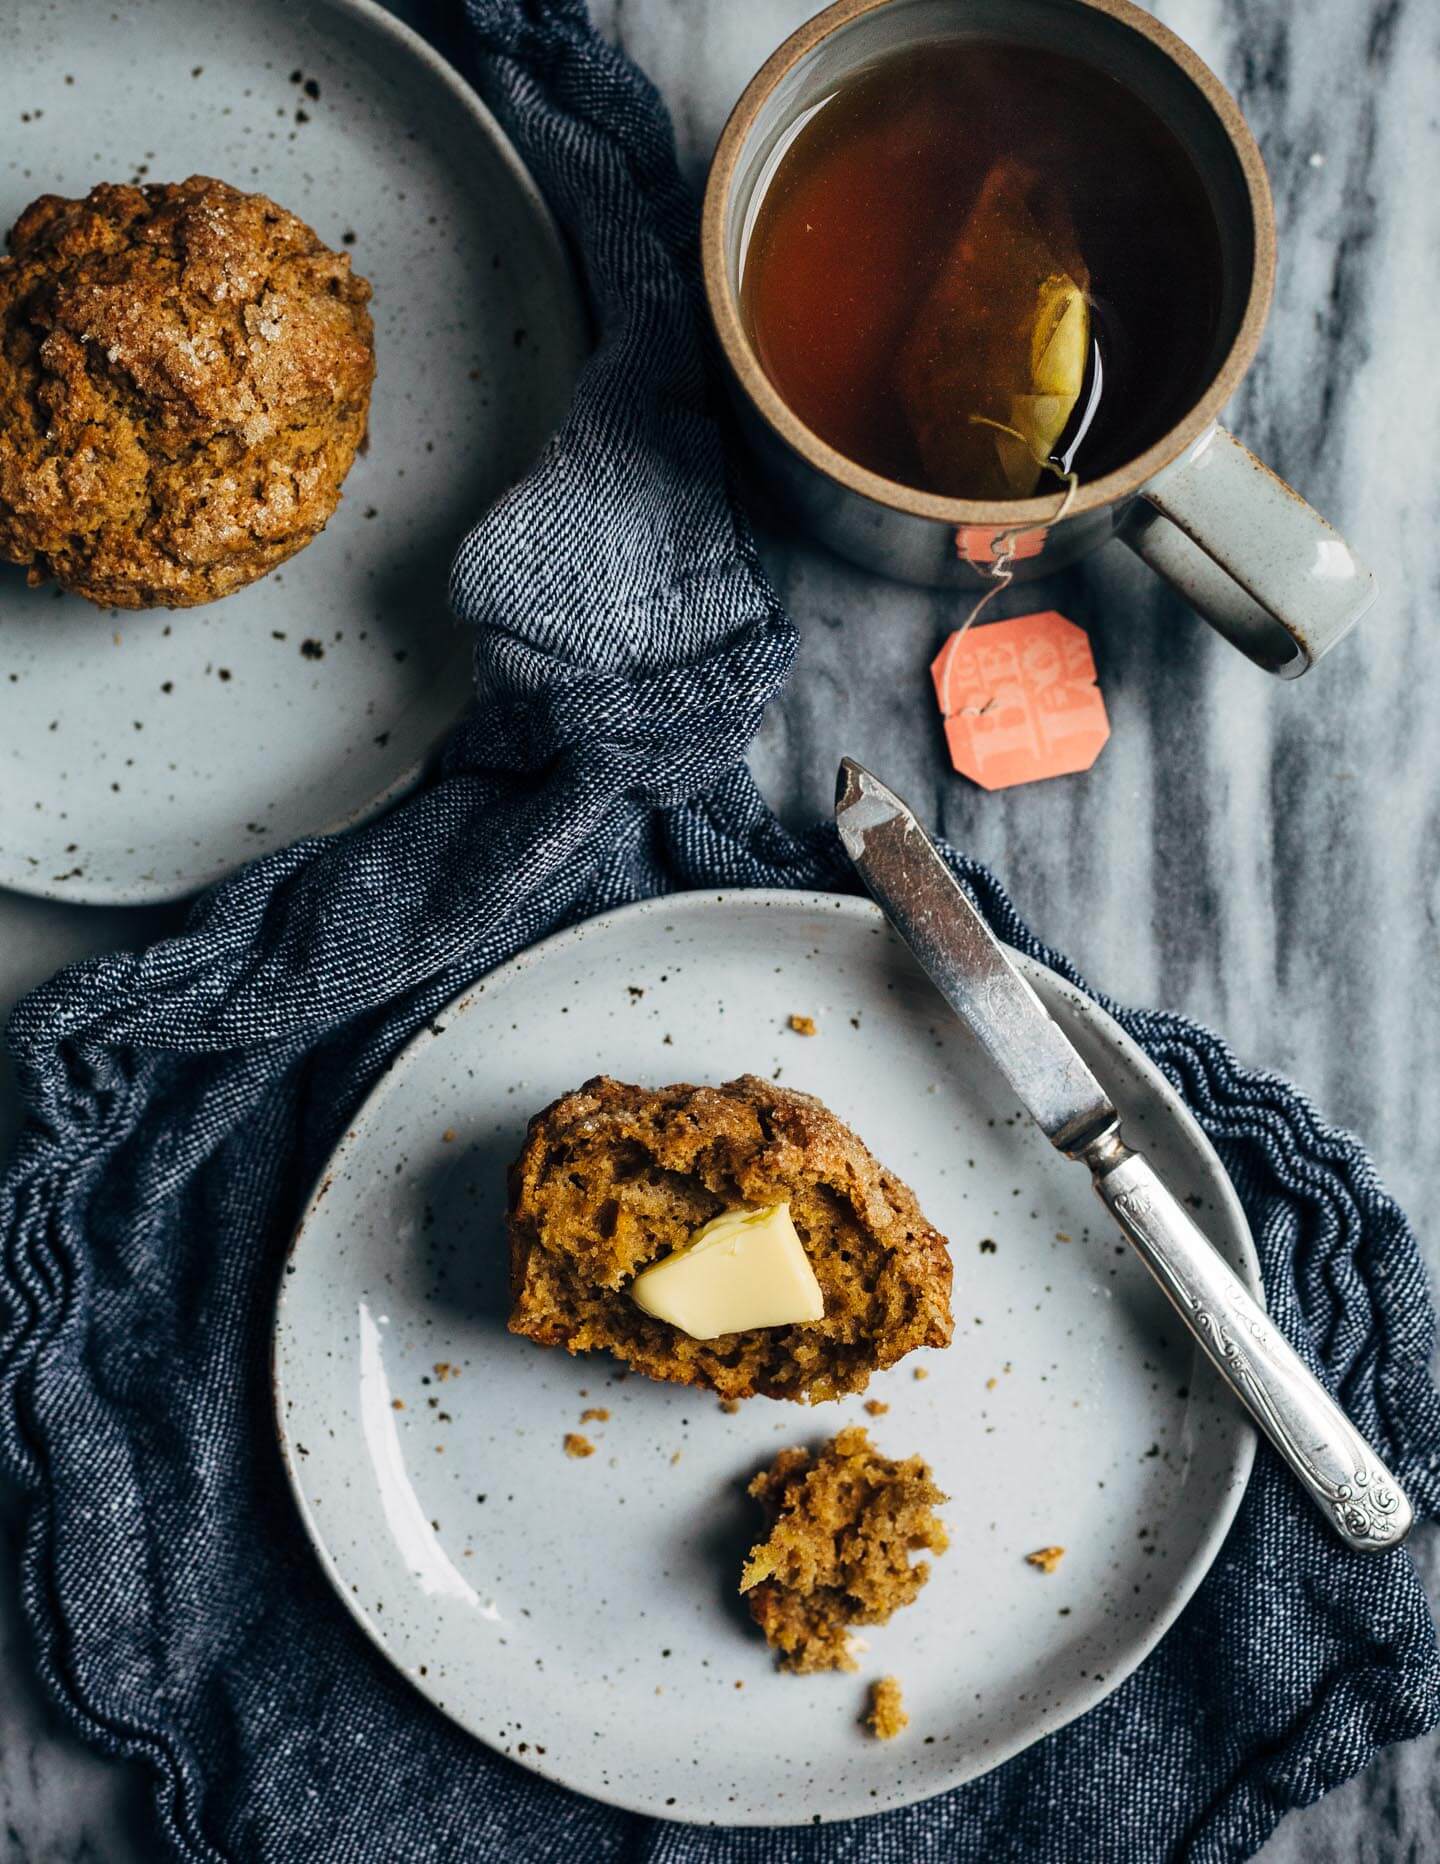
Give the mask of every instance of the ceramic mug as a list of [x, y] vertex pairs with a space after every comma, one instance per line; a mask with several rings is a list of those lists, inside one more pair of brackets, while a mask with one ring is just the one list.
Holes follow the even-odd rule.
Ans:
[[[1020, 580], [1048, 575], [1116, 535], [1181, 593], [1193, 608], [1260, 666], [1287, 678], [1304, 672], [1344, 635], [1375, 599], [1375, 580], [1328, 523], [1216, 421], [1256, 355], [1271, 300], [1275, 259], [1274, 211], [1261, 154], [1233, 98], [1189, 47], [1130, 0], [838, 0], [791, 36], [758, 72], [738, 101], [716, 149], [705, 197], [701, 240], [705, 287], [747, 437], [768, 487], [806, 530], [847, 559], [897, 580], [932, 586], [985, 587], [1004, 568]], [[1059, 51], [1121, 81], [1155, 110], [1184, 147], [1205, 189], [1221, 234], [1220, 320], [1209, 382], [1182, 419], [1137, 458], [1078, 489], [1060, 520], [1057, 494], [984, 502], [933, 495], [885, 478], [837, 453], [790, 410], [764, 372], [751, 345], [737, 301], [746, 245], [762, 195], [802, 118], [845, 78], [893, 52], [969, 35]]]

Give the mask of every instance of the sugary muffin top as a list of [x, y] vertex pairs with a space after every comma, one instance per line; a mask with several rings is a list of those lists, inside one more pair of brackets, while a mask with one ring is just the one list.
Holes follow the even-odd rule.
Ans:
[[293, 214], [266, 198], [203, 176], [176, 184], [96, 186], [83, 201], [42, 195], [19, 216], [0, 266], [0, 555], [101, 605], [186, 607], [219, 598], [260, 576], [310, 541], [327, 521], [364, 434], [374, 365], [369, 285]]

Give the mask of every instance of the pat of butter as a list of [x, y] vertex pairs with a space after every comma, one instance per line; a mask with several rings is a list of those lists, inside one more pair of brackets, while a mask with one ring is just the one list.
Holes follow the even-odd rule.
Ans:
[[729, 1333], [820, 1320], [824, 1313], [823, 1295], [790, 1216], [788, 1202], [767, 1208], [728, 1210], [704, 1225], [687, 1244], [638, 1276], [628, 1292], [642, 1311], [673, 1325], [694, 1339], [710, 1340]]

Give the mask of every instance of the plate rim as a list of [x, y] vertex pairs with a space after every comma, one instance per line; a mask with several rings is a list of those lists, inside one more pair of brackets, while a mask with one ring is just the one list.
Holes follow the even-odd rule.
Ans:
[[[444, 86], [492, 145], [530, 210], [538, 235], [563, 277], [569, 280], [576, 315], [578, 363], [582, 369], [592, 348], [585, 291], [575, 259], [541, 190], [499, 120], [463, 74], [422, 35], [377, 0], [311, 0], [314, 8], [351, 16], [394, 41], [399, 51], [425, 67], [432, 78]], [[265, 857], [264, 853], [217, 866], [200, 860], [189, 880], [81, 881], [80, 886], [62, 885], [11, 866], [6, 844], [0, 840], [0, 890], [80, 906], [158, 906], [190, 899]], [[425, 752], [366, 800], [340, 816], [306, 830], [296, 840], [327, 839], [373, 820], [417, 788], [440, 743], [464, 716], [473, 695], [467, 689], [449, 721]]]
[[[352, 1592], [309, 1504], [286, 1415], [282, 1338], [297, 1254], [334, 1178], [351, 1162], [402, 1075], [430, 1047], [475, 1007], [493, 983], [519, 975], [598, 934], [660, 912], [696, 916], [740, 904], [783, 912], [826, 911], [888, 930], [884, 912], [867, 896], [809, 889], [726, 887], [651, 896], [577, 921], [522, 949], [450, 999], [400, 1049], [359, 1105], [319, 1172], [279, 1264], [269, 1343], [271, 1417], [288, 1487], [310, 1548], [336, 1595], [376, 1651], [426, 1702], [483, 1747], [559, 1787], [624, 1811], [688, 1826], [793, 1829], [814, 1824], [814, 1809], [778, 1818], [762, 1811], [728, 1813], [723, 1820], [654, 1803], [613, 1786], [601, 1790], [573, 1785], [532, 1753], [503, 1752], [451, 1702], [442, 1703], [387, 1645], [378, 1626]], [[1233, 1407], [1234, 1434], [1225, 1485], [1183, 1576], [1156, 1617], [1121, 1661], [1107, 1668], [1104, 1683], [1077, 1690], [1059, 1717], [1028, 1736], [1001, 1743], [977, 1765], [959, 1767], [945, 1784], [866, 1810], [819, 1814], [821, 1824], [878, 1817], [925, 1801], [984, 1777], [1099, 1706], [1129, 1679], [1170, 1631], [1212, 1569], [1248, 1490], [1259, 1437], [1239, 1404]], [[1263, 1307], [1266, 1298], [1253, 1234], [1231, 1177], [1195, 1116], [1156, 1064], [1101, 1003], [1046, 965], [1006, 945], [1023, 969], [1081, 1000], [1103, 1033], [1117, 1037], [1122, 1050], [1139, 1059], [1167, 1112], [1215, 1163], [1221, 1205], [1238, 1244], [1238, 1274]]]

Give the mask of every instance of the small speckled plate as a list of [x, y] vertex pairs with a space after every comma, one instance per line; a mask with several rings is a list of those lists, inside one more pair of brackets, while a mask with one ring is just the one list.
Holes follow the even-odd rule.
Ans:
[[264, 851], [366, 818], [405, 790], [470, 695], [469, 650], [444, 599], [448, 565], [464, 529], [530, 463], [563, 413], [585, 348], [584, 318], [568, 262], [549, 214], [502, 132], [472, 92], [424, 42], [369, 0], [256, 0], [210, 7], [186, 0], [18, 0], [9, 8], [0, 78], [0, 224], [42, 191], [81, 195], [99, 179], [177, 179], [201, 171], [274, 196], [352, 258], [374, 287], [377, 365], [368, 450], [354, 465], [327, 531], [276, 573], [222, 602], [198, 610], [111, 614], [49, 588], [27, 590], [22, 571], [0, 565], [0, 885], [76, 901], [136, 902], [184, 896]]
[[[987, 1770], [1105, 1698], [1151, 1650], [1206, 1573], [1243, 1495], [1254, 1437], [1090, 1192], [1087, 1174], [1055, 1155], [871, 904], [843, 896], [745, 892], [674, 896], [600, 917], [535, 947], [450, 1006], [385, 1075], [323, 1175], [283, 1275], [274, 1342], [280, 1440], [306, 1528], [343, 1601], [388, 1657], [447, 1714], [492, 1746], [565, 1785], [640, 1811], [695, 1821], [769, 1824], [845, 1818], [918, 1800]], [[721, 1081], [750, 1070], [817, 1094], [911, 1185], [954, 1251], [956, 1340], [872, 1379], [868, 1395], [890, 1408], [871, 1419], [858, 1398], [813, 1409], [756, 1398], [727, 1415], [712, 1395], [620, 1376], [606, 1356], [573, 1359], [506, 1334], [505, 1174], [531, 1113], [600, 1070], [637, 1083]], [[863, 1422], [889, 1454], [924, 1453], [947, 1494], [952, 1543], [916, 1604], [867, 1636], [859, 1674], [779, 1675], [736, 1594], [740, 1561], [759, 1523], [743, 1484], [785, 1444], [820, 1441], [848, 1422]], [[1025, 969], [1114, 1096], [1127, 1124], [1255, 1293], [1258, 1267], [1241, 1207], [1209, 1144], [1159, 1073], [1103, 1012], [1038, 965]], [[899, 1677], [912, 1720], [901, 1740], [879, 1744], [859, 1727], [868, 1679]], [[1066, 1553], [1048, 1576], [1024, 1556], [1056, 1544]], [[594, 1444], [583, 1461], [564, 1452], [570, 1431]], [[815, 1018], [813, 1038], [788, 1030], [792, 1012]]]

